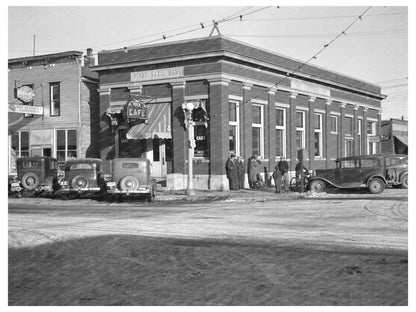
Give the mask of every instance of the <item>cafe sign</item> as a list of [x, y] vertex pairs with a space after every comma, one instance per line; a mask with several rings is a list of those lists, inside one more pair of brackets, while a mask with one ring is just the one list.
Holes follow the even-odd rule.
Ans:
[[127, 118], [131, 120], [147, 120], [148, 118], [148, 109], [144, 101], [144, 99], [135, 99], [128, 102], [126, 110]]
[[17, 98], [26, 103], [32, 102], [35, 96], [35, 94], [32, 88], [28, 86], [23, 86], [18, 88], [17, 89]]

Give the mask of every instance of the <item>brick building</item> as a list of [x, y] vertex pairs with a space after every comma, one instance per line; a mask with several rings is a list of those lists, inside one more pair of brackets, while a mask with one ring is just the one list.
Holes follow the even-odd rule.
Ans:
[[[73, 51], [45, 55], [8, 59], [8, 100], [9, 112], [8, 116], [9, 154], [9, 174], [14, 173], [13, 160], [16, 157], [39, 155], [56, 157], [61, 163], [69, 158], [94, 157], [99, 155], [97, 147], [91, 141], [91, 137], [99, 135], [92, 132], [91, 123], [98, 123], [98, 75], [86, 68], [90, 65], [94, 65], [94, 60], [91, 48], [83, 60], [83, 52]], [[81, 66], [84, 61], [86, 66]]]
[[[93, 68], [99, 75], [100, 110], [99, 141], [101, 157], [107, 164], [115, 157], [147, 157], [153, 162], [153, 175], [166, 180], [170, 189], [182, 189], [186, 187], [187, 167], [186, 151], [187, 143], [182, 103], [194, 102], [194, 136], [196, 144], [193, 161], [195, 187], [202, 189], [228, 189], [225, 171], [225, 162], [232, 151], [246, 160], [254, 154], [259, 155], [266, 170], [271, 173], [281, 156], [288, 160], [293, 172], [297, 159], [297, 150], [304, 148], [308, 150], [307, 166], [314, 169], [332, 167], [336, 157], [348, 155], [380, 152], [379, 140], [382, 95], [379, 86], [315, 66], [307, 65], [298, 70], [302, 62], [221, 36], [213, 37], [109, 51], [103, 51], [98, 54], [98, 65]], [[128, 116], [128, 106], [135, 102], [145, 104], [148, 114], [146, 121], [132, 123]]]

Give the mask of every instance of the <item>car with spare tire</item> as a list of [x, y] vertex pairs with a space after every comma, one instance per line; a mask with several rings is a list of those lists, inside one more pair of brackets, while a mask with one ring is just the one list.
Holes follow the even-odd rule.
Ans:
[[111, 161], [111, 173], [107, 183], [107, 194], [120, 200], [126, 196], [131, 196], [144, 197], [148, 202], [152, 202], [155, 198], [156, 186], [156, 180], [151, 177], [151, 164], [149, 159], [143, 158], [116, 158]]
[[383, 192], [386, 186], [400, 186], [404, 188], [408, 187], [407, 161], [407, 157], [402, 157], [403, 155], [374, 155], [354, 156], [335, 159], [336, 167], [333, 169], [317, 169], [312, 177], [309, 178], [309, 190], [316, 192], [324, 192], [327, 188], [350, 189], [368, 189], [369, 193], [377, 194]]
[[105, 194], [105, 185], [103, 167], [103, 162], [101, 159], [93, 158], [84, 158], [82, 159], [75, 159], [67, 160], [64, 165], [64, 176], [59, 182], [61, 187], [59, 191], [61, 195], [67, 196], [92, 195], [90, 194], [98, 195]]
[[15, 194], [17, 197], [21, 196], [22, 192], [38, 195], [41, 193], [45, 193], [52, 194], [55, 190], [59, 189], [58, 178], [58, 163], [56, 159], [48, 156], [34, 156], [30, 157], [16, 158], [16, 166], [17, 174], [10, 183], [10, 192]]

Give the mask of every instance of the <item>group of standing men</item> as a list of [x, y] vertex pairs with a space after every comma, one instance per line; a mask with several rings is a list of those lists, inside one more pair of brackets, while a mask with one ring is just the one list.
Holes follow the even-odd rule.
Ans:
[[[244, 160], [242, 157], [231, 154], [226, 163], [226, 173], [229, 180], [229, 186], [230, 190], [244, 189], [244, 175], [245, 173]], [[276, 193], [285, 192], [289, 192], [289, 166], [288, 162], [281, 158], [275, 169], [273, 173], [273, 178], [275, 183]], [[253, 189], [257, 188], [262, 181], [260, 174], [261, 162], [258, 158], [256, 154], [249, 158], [248, 169], [248, 177], [249, 187]]]
[[226, 163], [226, 171], [227, 177], [229, 180], [229, 186], [230, 190], [233, 190], [244, 189], [244, 175], [245, 171], [244, 166], [244, 159], [241, 157], [234, 154], [231, 154]]

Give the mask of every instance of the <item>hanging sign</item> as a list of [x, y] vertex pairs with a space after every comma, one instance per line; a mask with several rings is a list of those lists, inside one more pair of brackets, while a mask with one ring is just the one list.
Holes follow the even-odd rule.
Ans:
[[26, 103], [33, 101], [35, 94], [32, 88], [28, 86], [24, 86], [17, 88], [17, 98]]
[[144, 99], [135, 99], [128, 102], [126, 110], [127, 118], [131, 120], [147, 120], [148, 118], [148, 109], [145, 103]]

